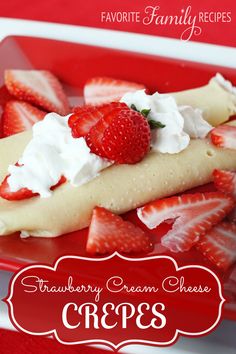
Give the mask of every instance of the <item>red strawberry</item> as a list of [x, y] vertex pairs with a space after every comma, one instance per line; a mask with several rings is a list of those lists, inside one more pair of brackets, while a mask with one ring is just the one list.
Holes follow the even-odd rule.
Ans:
[[94, 208], [91, 223], [89, 229], [88, 239], [86, 249], [88, 253], [93, 254], [99, 253], [98, 254], [110, 253], [117, 251], [126, 253], [137, 252], [150, 252], [153, 247], [149, 238], [144, 232], [144, 231], [137, 227], [133, 224], [131, 222], [125, 221], [119, 216], [112, 213], [104, 208], [100, 207]]
[[236, 172], [232, 172], [223, 170], [219, 170], [215, 169], [213, 173], [214, 179], [214, 183], [216, 188], [220, 191], [233, 196], [235, 199], [236, 201]]
[[[7, 180], [9, 176], [9, 174], [3, 181], [0, 186], [0, 197], [7, 200], [12, 201], [17, 201], [25, 199], [28, 199], [38, 195], [38, 193], [34, 193], [30, 190], [26, 188], [23, 188], [16, 192], [14, 192], [10, 191], [9, 185]], [[66, 182], [66, 178], [63, 176], [62, 176], [58, 183], [54, 186], [51, 187], [51, 190], [53, 190], [62, 184]]]
[[14, 98], [10, 95], [10, 94], [5, 85], [3, 85], [0, 89], [0, 107], [1, 105], [4, 109], [6, 103], [10, 100]]
[[234, 126], [226, 125], [222, 125], [213, 129], [210, 134], [211, 138], [213, 144], [220, 147], [232, 149], [236, 149], [236, 127]]
[[197, 249], [201, 251], [208, 259], [212, 261], [215, 265], [224, 270], [227, 270], [236, 260], [236, 225], [229, 223], [223, 222], [218, 225], [214, 227], [203, 236], [200, 240], [197, 245]]
[[99, 105], [99, 104], [108, 103], [114, 101], [119, 101], [125, 93], [143, 89], [145, 89], [144, 85], [127, 81], [112, 79], [114, 78], [102, 77], [94, 77], [87, 81], [84, 88], [84, 96], [86, 104]]
[[74, 113], [74, 114], [70, 116], [68, 123], [72, 130], [72, 136], [75, 138], [84, 137], [97, 122], [101, 119], [102, 115], [95, 107], [87, 107], [85, 106], [83, 114], [82, 112]]
[[128, 108], [126, 109], [119, 109], [111, 111], [111, 112], [103, 117], [90, 131], [86, 138], [86, 140], [92, 152], [121, 164], [133, 164], [140, 161], [150, 149], [150, 128], [146, 119], [139, 113]]
[[5, 70], [5, 83], [7, 88], [11, 95], [15, 97], [20, 100], [26, 101], [35, 105], [49, 112], [55, 112], [62, 115], [65, 115], [69, 113], [69, 107], [67, 98], [59, 81], [51, 72], [43, 70]]
[[23, 131], [31, 129], [34, 124], [39, 121], [43, 119], [46, 113], [42, 111], [28, 103], [20, 101], [12, 100], [6, 103], [4, 111], [2, 115], [2, 131], [4, 137], [19, 133]]
[[113, 103], [106, 104], [99, 106], [95, 107], [90, 105], [83, 106], [74, 108], [74, 114], [70, 116], [68, 123], [72, 130], [72, 134], [74, 138], [82, 137], [89, 133], [90, 129], [106, 114], [110, 112], [115, 109], [128, 108], [128, 107], [125, 103], [115, 102], [111, 102]]
[[236, 224], [236, 204], [234, 208], [227, 216], [227, 220], [228, 220], [233, 223]]
[[174, 222], [172, 229], [162, 238], [162, 245], [174, 252], [179, 252], [188, 251], [193, 245], [197, 243], [201, 235], [205, 234], [214, 225], [221, 221], [232, 208], [234, 203], [231, 197], [225, 195], [219, 192], [213, 192], [207, 193], [186, 194], [181, 196], [177, 196], [155, 201], [139, 209], [138, 210], [138, 216], [143, 223], [150, 229], [153, 229], [165, 221], [173, 220]]
[[32, 197], [37, 196], [37, 193], [34, 193], [30, 190], [26, 188], [23, 188], [16, 192], [14, 192], [10, 191], [9, 185], [7, 180], [8, 176], [3, 180], [3, 181], [0, 186], [0, 194], [1, 198], [11, 201], [16, 200], [28, 199]]
[[[126, 104], [117, 102], [112, 102], [114, 103], [107, 104], [102, 106], [104, 114], [102, 119], [99, 120], [95, 126], [91, 128], [89, 132], [86, 136], [86, 141], [92, 152], [102, 157], [106, 157], [106, 152], [103, 148], [102, 139], [104, 135], [105, 130], [108, 128], [109, 124], [111, 124], [112, 120], [116, 118], [119, 112], [126, 110], [130, 110], [130, 109]], [[106, 107], [110, 105], [114, 108], [110, 110]]]

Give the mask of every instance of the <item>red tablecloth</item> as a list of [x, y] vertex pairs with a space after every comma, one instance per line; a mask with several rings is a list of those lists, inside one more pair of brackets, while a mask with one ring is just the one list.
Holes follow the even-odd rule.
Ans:
[[198, 16], [199, 12], [212, 12], [217, 13], [230, 12], [228, 19], [225, 14], [223, 19], [230, 22], [222, 22], [222, 18], [216, 19], [217, 14], [212, 14], [210, 18], [207, 14], [205, 18], [215, 22], [201, 23], [196, 19], [196, 25], [200, 26], [202, 31], [199, 36], [192, 36], [191, 40], [232, 46], [236, 46], [236, 0], [230, 0], [219, 1], [213, 0], [160, 0], [156, 1], [152, 0], [72, 0], [42, 0], [38, 1], [28, 0], [7, 0], [1, 1], [0, 10], [0, 17], [10, 17], [48, 21], [94, 27], [108, 28], [126, 31], [130, 31], [170, 37], [179, 38], [188, 25], [159, 25], [151, 24], [146, 26], [139, 22], [124, 22], [120, 23], [114, 22], [101, 22], [101, 11], [121, 12], [126, 11], [141, 11], [142, 14], [146, 6], [159, 6], [158, 15], [181, 15], [181, 9], [186, 9], [187, 6], [191, 6], [190, 16]]

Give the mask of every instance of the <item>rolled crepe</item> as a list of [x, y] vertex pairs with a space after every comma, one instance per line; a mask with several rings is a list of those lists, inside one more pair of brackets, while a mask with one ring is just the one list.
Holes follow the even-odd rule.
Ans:
[[[0, 198], [0, 235], [10, 234], [16, 231], [23, 231], [24, 235], [41, 236], [55, 236], [81, 229], [89, 225], [92, 211], [95, 206], [102, 206], [116, 213], [123, 213], [140, 206], [157, 198], [161, 198], [176, 194], [212, 181], [212, 173], [215, 168], [232, 170], [236, 170], [236, 151], [214, 147], [208, 140], [195, 139], [190, 144], [183, 152], [176, 154], [165, 154], [150, 152], [140, 163], [133, 165], [114, 165], [102, 171], [99, 177], [79, 187], [74, 187], [67, 183], [57, 188], [49, 198], [35, 197], [27, 200], [17, 201], [8, 201]], [[0, 151], [1, 159], [0, 174], [1, 178], [5, 177], [8, 165], [18, 160], [30, 138], [30, 133], [24, 133], [0, 140]]]
[[229, 119], [229, 117], [236, 114], [236, 95], [232, 91], [228, 90], [214, 77], [209, 82], [207, 85], [197, 88], [179, 92], [172, 93], [171, 95], [175, 98], [178, 105], [189, 105], [195, 108], [198, 108], [202, 110], [204, 119], [208, 121], [211, 125], [216, 126], [225, 122]]
[[[20, 201], [8, 201], [0, 198], [0, 235], [10, 234], [16, 231], [23, 231], [24, 235], [41, 236], [55, 236], [81, 229], [89, 225], [93, 208], [98, 205], [107, 208], [116, 213], [122, 213], [140, 206], [154, 199], [166, 197], [204, 184], [212, 181], [212, 173], [215, 168], [236, 170], [236, 155], [235, 151], [214, 147], [208, 140], [192, 140], [188, 148], [180, 153], [171, 155], [151, 152], [139, 163], [134, 165], [115, 165], [103, 170], [99, 176], [90, 182], [79, 187], [74, 187], [67, 183], [57, 188], [50, 197], [45, 199], [38, 197]], [[235, 113], [234, 95], [225, 90], [216, 80], [212, 80], [209, 84], [201, 88], [181, 92], [173, 94], [178, 104], [189, 105], [202, 109], [207, 120], [212, 124], [216, 125], [221, 122], [228, 120], [229, 116]], [[31, 137], [31, 132], [25, 132], [0, 140], [0, 181], [7, 175], [8, 166], [18, 161]]]

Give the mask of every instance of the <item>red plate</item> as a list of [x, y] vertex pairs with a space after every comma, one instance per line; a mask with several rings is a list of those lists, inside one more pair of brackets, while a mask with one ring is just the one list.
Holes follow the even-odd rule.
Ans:
[[[0, 87], [3, 83], [3, 71], [10, 68], [21, 69], [45, 69], [50, 70], [61, 80], [74, 105], [82, 100], [82, 89], [86, 80], [94, 76], [108, 76], [143, 83], [152, 91], [169, 92], [197, 87], [201, 85], [205, 85], [216, 72], [220, 72], [229, 79], [236, 84], [236, 70], [232, 69], [172, 59], [149, 55], [140, 54], [72, 43], [37, 38], [23, 37], [8, 37], [0, 44]], [[42, 262], [51, 263], [58, 257], [65, 254], [72, 254], [85, 255], [85, 249], [87, 230], [83, 230], [56, 238], [43, 239], [37, 238], [20, 239], [18, 234], [0, 237], [0, 269], [14, 271], [18, 269], [24, 264], [36, 262]], [[205, 265], [218, 272], [201, 254], [194, 250], [177, 256], [179, 264], [195, 263]], [[166, 231], [166, 226], [161, 226], [152, 232], [153, 237], [158, 241]], [[225, 311], [225, 315], [229, 318], [236, 319], [236, 305]], [[135, 223], [139, 223], [134, 211], [124, 216]], [[210, 186], [205, 186], [203, 190], [209, 190]], [[156, 252], [161, 252], [161, 249], [156, 248]]]

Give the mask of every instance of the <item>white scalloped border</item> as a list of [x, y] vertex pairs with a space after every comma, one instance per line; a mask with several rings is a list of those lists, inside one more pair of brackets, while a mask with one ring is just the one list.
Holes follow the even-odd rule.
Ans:
[[[4, 300], [10, 307], [11, 320], [12, 320], [15, 327], [28, 334], [39, 336], [43, 336], [54, 335], [58, 342], [65, 345], [88, 344], [103, 344], [108, 346], [118, 351], [118, 350], [127, 345], [132, 344], [144, 344], [158, 346], [167, 346], [172, 344], [175, 342], [179, 335], [183, 335], [193, 337], [198, 337], [206, 334], [212, 331], [216, 327], [220, 320], [222, 315], [222, 307], [226, 300], [223, 296], [222, 291], [221, 284], [219, 279], [214, 272], [207, 268], [203, 266], [191, 264], [191, 265], [179, 267], [176, 261], [172, 257], [168, 256], [163, 256], [159, 255], [147, 257], [139, 258], [129, 258], [122, 255], [115, 251], [112, 255], [102, 258], [90, 258], [78, 256], [71, 256], [71, 255], [59, 257], [53, 266], [39, 265], [41, 264], [27, 266], [18, 272], [14, 276], [10, 284], [10, 294]], [[194, 333], [182, 331], [177, 329], [171, 341], [165, 342], [157, 342], [144, 340], [134, 339], [127, 340], [120, 343], [116, 345], [109, 341], [105, 340], [86, 340], [71, 342], [66, 342], [60, 339], [56, 329], [51, 330], [47, 332], [34, 333], [25, 329], [19, 325], [15, 317], [14, 312], [14, 308], [11, 300], [13, 296], [13, 290], [15, 283], [16, 279], [25, 271], [31, 269], [38, 268], [38, 267], [56, 271], [59, 263], [64, 259], [76, 259], [89, 261], [94, 262], [99, 262], [108, 260], [116, 256], [127, 261], [136, 262], [145, 260], [162, 259], [168, 259], [173, 262], [174, 265], [177, 272], [184, 269], [193, 268], [199, 268], [204, 270], [210, 273], [216, 280], [218, 285], [220, 298], [221, 300], [219, 307], [218, 314], [217, 318], [213, 325], [204, 331]]]

